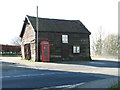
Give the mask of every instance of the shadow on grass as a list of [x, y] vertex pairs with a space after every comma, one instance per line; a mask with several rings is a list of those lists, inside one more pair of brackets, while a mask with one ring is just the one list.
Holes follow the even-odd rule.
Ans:
[[112, 89], [119, 88], [120, 88], [120, 80], [119, 82], [115, 84], [112, 86], [111, 86], [110, 90]]

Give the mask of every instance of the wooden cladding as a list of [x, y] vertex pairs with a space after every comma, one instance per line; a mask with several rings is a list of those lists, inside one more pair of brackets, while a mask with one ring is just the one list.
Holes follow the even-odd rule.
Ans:
[[[70, 58], [78, 58], [79, 60], [79, 57], [90, 57], [90, 45], [89, 36], [88, 34], [84, 34], [70, 33], [64, 33], [48, 32], [39, 32], [39, 42], [43, 41], [47, 41], [49, 42], [50, 50], [50, 59], [51, 59], [55, 58], [56, 61], [56, 58], [60, 58], [64, 59], [67, 58], [67, 59]], [[30, 45], [33, 43], [29, 42], [29, 44], [25, 44], [24, 47], [25, 59], [31, 59], [35, 57], [36, 59], [36, 53], [35, 55], [36, 50], [34, 46], [36, 46], [36, 44], [35, 42], [33, 46]], [[62, 43], [62, 35], [68, 35], [68, 43]], [[79, 49], [80, 52], [78, 53], [73, 53], [73, 46], [77, 46], [81, 47]], [[35, 40], [36, 42], [36, 39]]]
[[[39, 39], [40, 40], [41, 40], [45, 38], [45, 40], [47, 40], [50, 44], [50, 55], [54, 56], [69, 57], [70, 55], [77, 56], [75, 55], [80, 56], [84, 55], [85, 56], [89, 54], [89, 44], [90, 46], [89, 38], [87, 34], [83, 34], [67, 33], [57, 33], [53, 32], [55, 33], [47, 32], [40, 32]], [[67, 43], [62, 43], [62, 35], [68, 35], [68, 38], [69, 42]], [[73, 53], [73, 46], [77, 46], [81, 47], [78, 49], [80, 49], [80, 53]]]

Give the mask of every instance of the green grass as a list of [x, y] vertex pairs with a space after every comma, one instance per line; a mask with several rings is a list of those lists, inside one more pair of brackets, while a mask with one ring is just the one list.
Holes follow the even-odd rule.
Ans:
[[91, 55], [91, 57], [100, 58], [113, 59], [118, 59], [118, 56], [107, 56], [109, 55], [103, 56], [105, 55], [97, 56]]
[[29, 60], [23, 59], [21, 58], [20, 60], [32, 62], [36, 62], [33, 60]]
[[119, 88], [120, 90], [120, 80], [119, 82], [115, 84], [113, 86], [112, 85], [110, 89]]
[[0, 54], [0, 57], [20, 57], [22, 55], [18, 54]]

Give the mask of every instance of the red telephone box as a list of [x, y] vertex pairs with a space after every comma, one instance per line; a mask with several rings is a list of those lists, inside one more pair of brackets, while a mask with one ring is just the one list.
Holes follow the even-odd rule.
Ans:
[[44, 61], [49, 61], [49, 42], [47, 41], [41, 41], [40, 44], [40, 61], [46, 62]]

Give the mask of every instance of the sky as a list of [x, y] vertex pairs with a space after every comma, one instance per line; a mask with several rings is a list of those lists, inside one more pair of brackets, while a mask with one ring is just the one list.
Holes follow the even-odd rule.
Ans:
[[23, 23], [24, 20], [26, 15], [35, 16], [36, 16], [36, 6], [38, 6], [39, 10], [38, 9], [39, 14], [38, 16], [42, 18], [52, 18], [57, 19], [76, 20], [80, 20], [87, 28], [91, 33], [91, 36], [94, 36], [98, 30], [99, 29], [101, 28], [103, 32], [107, 35], [107, 33], [112, 33], [117, 34], [118, 32], [118, 1], [120, 0], [1, 0], [0, 3], [0, 44], [11, 44], [12, 39], [15, 37], [19, 37], [20, 33], [22, 29]]

